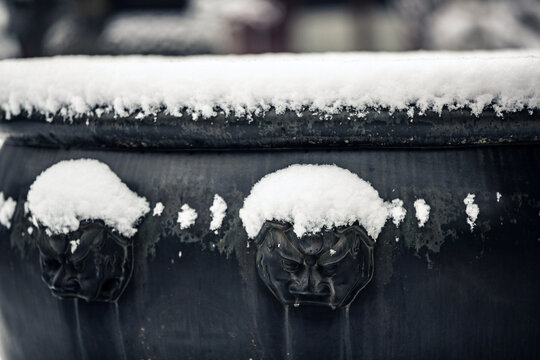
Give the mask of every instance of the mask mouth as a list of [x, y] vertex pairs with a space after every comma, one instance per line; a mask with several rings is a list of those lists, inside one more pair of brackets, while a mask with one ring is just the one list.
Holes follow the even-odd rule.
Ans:
[[328, 296], [312, 295], [303, 295], [299, 296], [295, 296], [294, 300], [287, 301], [287, 305], [293, 305], [294, 307], [301, 306], [320, 306], [329, 307], [334, 309], [338, 306], [334, 303], [333, 299]]

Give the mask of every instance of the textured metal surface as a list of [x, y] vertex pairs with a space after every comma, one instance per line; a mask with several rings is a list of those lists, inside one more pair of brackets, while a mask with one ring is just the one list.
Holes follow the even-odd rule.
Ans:
[[[539, 358], [540, 314], [540, 240], [540, 146], [520, 146], [427, 150], [345, 150], [163, 152], [47, 149], [18, 146], [8, 141], [0, 151], [0, 190], [19, 201], [10, 231], [0, 226], [0, 318], [6, 331], [1, 341], [9, 359], [169, 359], [174, 358], [197, 359], [225, 358], [238, 359], [274, 359], [287, 357], [298, 359], [342, 358], [458, 359]], [[401, 197], [409, 214], [398, 229], [388, 221], [374, 247], [375, 272], [371, 282], [348, 308], [334, 311], [323, 307], [283, 307], [261, 282], [256, 269], [256, 246], [248, 242], [237, 213], [253, 184], [264, 175], [294, 163], [334, 163], [355, 172], [374, 186], [385, 200]], [[108, 164], [132, 190], [147, 197], [152, 204], [162, 200], [166, 209], [161, 217], [146, 217], [134, 239], [134, 276], [117, 304], [55, 299], [41, 279], [39, 256], [33, 236], [27, 233], [23, 207], [28, 188], [41, 171], [62, 159], [94, 157]], [[229, 205], [223, 227], [217, 235], [210, 231], [210, 207], [215, 192], [221, 195]], [[175, 221], [182, 203], [188, 203], [200, 214], [194, 227], [183, 231]], [[481, 211], [473, 233], [467, 225], [463, 198], [473, 192]], [[424, 228], [418, 228], [413, 206], [414, 199], [423, 197], [433, 210]], [[496, 199], [496, 192], [503, 194], [499, 203]]]
[[215, 149], [326, 148], [395, 147], [399, 148], [477, 146], [508, 144], [537, 144], [540, 140], [540, 113], [524, 111], [498, 117], [493, 110], [487, 110], [477, 117], [466, 111], [452, 111], [444, 110], [441, 114], [431, 113], [416, 116], [412, 119], [404, 112], [389, 113], [382, 111], [368, 111], [362, 119], [345, 111], [332, 116], [313, 115], [309, 111], [299, 115], [291, 112], [277, 115], [271, 111], [264, 116], [251, 119], [228, 117], [221, 115], [211, 119], [192, 120], [188, 113], [179, 119], [162, 113], [155, 116], [138, 119], [134, 116], [126, 118], [116, 118], [104, 115], [100, 118], [83, 116], [70, 121], [52, 117], [50, 124], [42, 114], [21, 114], [10, 120], [0, 120], [0, 130], [8, 132], [20, 143], [36, 146], [68, 147], [174, 149]]

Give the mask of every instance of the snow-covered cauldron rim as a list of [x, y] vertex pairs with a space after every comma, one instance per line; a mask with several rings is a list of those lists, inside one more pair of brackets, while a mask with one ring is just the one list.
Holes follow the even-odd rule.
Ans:
[[367, 111], [384, 109], [393, 112], [406, 112], [410, 117], [431, 111], [441, 114], [443, 110], [469, 109], [475, 116], [492, 107], [498, 115], [526, 110], [540, 110], [540, 51], [522, 51], [473, 52], [348, 53], [338, 54], [285, 54], [234, 56], [197, 56], [180, 58], [155, 56], [103, 57], [77, 56], [0, 61], [0, 75], [4, 85], [0, 90], [0, 116], [8, 120], [20, 114], [43, 114], [47, 120], [57, 116], [67, 120], [84, 116], [97, 119], [106, 114], [121, 118], [132, 116], [141, 119], [163, 113], [174, 117], [194, 119], [210, 119], [220, 115], [242, 118], [261, 116], [270, 111], [278, 113], [307, 111], [321, 116], [336, 114], [346, 109], [362, 117]]

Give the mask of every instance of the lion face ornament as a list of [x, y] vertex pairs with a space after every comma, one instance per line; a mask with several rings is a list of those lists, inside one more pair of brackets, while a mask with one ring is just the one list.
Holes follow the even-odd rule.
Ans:
[[40, 264], [42, 272], [42, 278], [54, 295], [60, 298], [79, 298], [88, 301], [113, 302], [117, 300], [123, 292], [131, 277], [133, 266], [133, 246], [131, 241], [114, 232], [100, 221], [82, 221], [78, 230], [65, 234], [54, 235], [40, 229], [37, 244], [40, 255]]
[[356, 225], [325, 230], [317, 234], [305, 235], [299, 238], [294, 232], [291, 224], [286, 222], [266, 221], [256, 239], [257, 249], [256, 263], [259, 275], [265, 284], [279, 301], [285, 305], [309, 305], [328, 306], [333, 309], [348, 306], [358, 294], [370, 281], [374, 273], [373, 254], [374, 242], [360, 226]]

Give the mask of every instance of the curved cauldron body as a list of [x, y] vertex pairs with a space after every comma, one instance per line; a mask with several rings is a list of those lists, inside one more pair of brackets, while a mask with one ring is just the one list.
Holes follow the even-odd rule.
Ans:
[[[4, 125], [13, 134], [0, 151], [0, 191], [18, 202], [9, 229], [0, 225], [0, 342], [6, 359], [112, 359], [229, 358], [233, 359], [410, 358], [539, 358], [539, 339], [540, 260], [540, 156], [538, 114], [516, 113], [502, 120], [487, 111], [477, 119], [463, 112], [445, 112], [441, 118], [427, 114], [411, 123], [406, 114], [369, 114], [367, 119], [335, 121], [271, 115], [253, 122], [216, 120], [212, 129], [200, 122], [177, 121], [164, 116], [159, 121], [107, 119], [86, 126], [84, 117], [69, 125], [57, 120], [48, 125], [30, 117]], [[389, 219], [375, 242], [357, 225], [328, 229], [310, 239], [296, 236], [285, 222], [267, 222], [255, 241], [249, 239], [237, 213], [254, 184], [265, 175], [293, 164], [336, 164], [370, 182], [384, 200], [402, 199], [407, 215], [397, 226]], [[129, 241], [111, 232], [101, 223], [84, 223], [78, 233], [55, 239], [33, 225], [24, 207], [29, 187], [42, 171], [64, 159], [94, 158], [108, 165], [128, 187], [154, 205], [161, 201], [165, 210], [147, 214]], [[222, 226], [213, 232], [210, 208], [217, 193], [228, 203]], [[185, 203], [198, 213], [194, 225], [181, 229], [177, 215]], [[427, 222], [420, 228], [413, 203], [422, 198], [431, 208]], [[464, 199], [472, 193], [480, 211], [471, 231]], [[70, 252], [69, 243], [80, 239], [77, 250]], [[55, 277], [62, 265], [65, 277]], [[84, 271], [77, 261], [86, 260]], [[85, 257], [74, 259], [79, 250]]]

